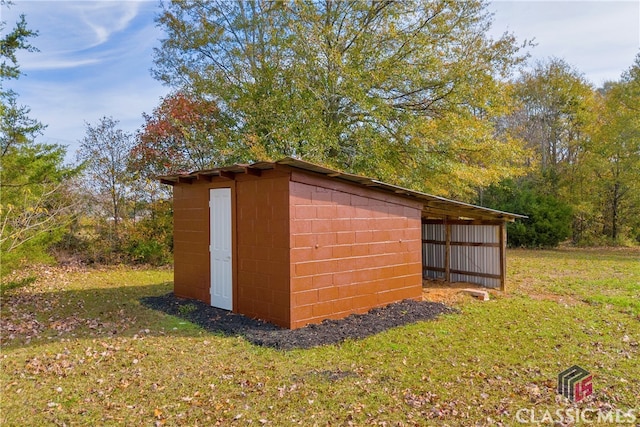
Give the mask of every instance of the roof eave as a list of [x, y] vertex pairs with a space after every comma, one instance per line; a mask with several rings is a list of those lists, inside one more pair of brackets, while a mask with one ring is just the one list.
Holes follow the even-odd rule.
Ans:
[[203, 179], [210, 181], [214, 177], [220, 177], [234, 180], [236, 174], [249, 174], [259, 176], [265, 170], [273, 169], [280, 165], [323, 175], [331, 179], [339, 180], [366, 187], [384, 191], [423, 202], [426, 211], [443, 211], [447, 208], [454, 207], [458, 217], [463, 218], [467, 217], [473, 219], [491, 219], [511, 222], [521, 218], [528, 218], [526, 216], [474, 205], [412, 190], [363, 176], [342, 172], [291, 157], [287, 157], [274, 162], [261, 161], [250, 164], [237, 164], [225, 167], [197, 171], [188, 173], [160, 176], [156, 177], [161, 183], [172, 185], [180, 183], [191, 183], [196, 180]]

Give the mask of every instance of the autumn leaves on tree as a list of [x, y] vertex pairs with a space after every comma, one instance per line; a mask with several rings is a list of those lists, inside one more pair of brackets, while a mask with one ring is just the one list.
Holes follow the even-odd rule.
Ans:
[[[44, 250], [64, 234], [79, 237], [71, 222], [80, 228], [87, 213], [101, 218], [84, 222], [102, 226], [92, 244], [112, 242], [104, 247], [124, 251], [140, 262], [170, 258], [171, 214], [163, 190], [152, 178], [162, 174], [292, 156], [421, 191], [530, 215], [509, 231], [514, 245], [553, 246], [570, 237], [576, 244], [637, 244], [640, 239], [640, 55], [620, 79], [596, 90], [579, 72], [559, 58], [526, 67], [524, 50], [509, 33], [495, 39], [488, 35], [492, 20], [485, 1], [411, 0], [402, 2], [274, 1], [169, 1], [162, 5], [156, 21], [165, 34], [155, 53], [153, 75], [172, 89], [151, 114], [143, 114], [146, 123], [136, 135], [120, 131], [114, 118], [103, 118], [98, 124], [88, 124], [80, 155], [85, 180], [73, 181], [80, 168], [64, 166], [65, 148], [35, 142], [44, 125], [29, 117], [29, 108], [18, 103], [16, 93], [0, 88], [1, 221], [3, 261]], [[36, 33], [28, 29], [24, 17], [1, 40], [0, 83], [20, 76], [15, 51], [35, 49], [28, 42]]]
[[[220, 165], [232, 158], [244, 161], [296, 156], [337, 168], [444, 195], [469, 197], [478, 189], [518, 171], [523, 153], [520, 142], [497, 135], [493, 120], [508, 109], [507, 93], [501, 82], [522, 59], [513, 38], [507, 34], [495, 41], [486, 34], [491, 20], [482, 2], [421, 2], [309, 2], [213, 1], [209, 2], [173, 2], [166, 5], [158, 21], [167, 34], [156, 54], [155, 76], [193, 99], [216, 103], [224, 120], [216, 120], [216, 132], [202, 143], [217, 148], [206, 151], [207, 157], [195, 156], [192, 167]], [[196, 154], [190, 137], [181, 140], [180, 150]], [[158, 119], [165, 118], [164, 111], [158, 111]], [[225, 138], [224, 143], [215, 140], [216, 135]]]
[[[621, 81], [597, 91], [578, 71], [557, 57], [514, 72], [527, 59], [509, 33], [495, 40], [487, 34], [492, 21], [484, 1], [448, 2], [413, 2], [272, 2], [248, 1], [172, 2], [165, 4], [157, 21], [167, 34], [155, 55], [154, 76], [176, 90], [147, 121], [140, 153], [159, 152], [164, 166], [154, 170], [198, 169], [231, 163], [293, 156], [420, 190], [504, 209], [515, 208], [531, 219], [515, 226], [526, 230], [513, 245], [553, 246], [568, 238], [579, 244], [628, 243], [640, 236], [638, 183], [637, 124], [631, 113], [640, 100], [630, 88], [637, 83], [637, 62]], [[179, 109], [191, 111], [212, 108], [216, 113], [178, 121]], [[170, 135], [157, 133], [162, 126], [170, 130]], [[626, 92], [625, 108], [617, 108]]]

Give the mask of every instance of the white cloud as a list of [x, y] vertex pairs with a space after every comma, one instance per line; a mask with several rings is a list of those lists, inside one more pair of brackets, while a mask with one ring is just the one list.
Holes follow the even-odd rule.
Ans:
[[42, 52], [21, 55], [19, 61], [26, 76], [8, 83], [19, 95], [19, 102], [31, 107], [31, 116], [48, 125], [40, 141], [69, 145], [67, 160], [73, 162], [79, 140], [85, 136], [85, 122], [96, 124], [101, 117], [110, 116], [119, 121], [121, 129], [134, 133], [143, 123], [142, 112], [151, 112], [168, 90], [150, 76], [149, 71], [152, 65], [152, 50], [161, 34], [152, 20], [157, 9], [157, 2], [55, 2], [20, 3], [32, 6], [27, 10], [15, 11], [26, 13], [28, 25], [41, 33], [33, 42]]
[[[10, 9], [2, 8], [2, 18], [10, 27], [20, 13], [25, 13], [30, 28], [39, 30], [40, 36], [32, 41], [42, 52], [19, 55], [19, 62], [27, 75], [9, 85], [20, 94], [19, 102], [32, 108], [31, 116], [49, 125], [41, 141], [70, 144], [70, 158], [75, 157], [75, 146], [85, 133], [84, 122], [95, 124], [102, 116], [111, 116], [120, 121], [121, 128], [132, 133], [142, 125], [142, 112], [150, 113], [168, 91], [148, 74], [152, 64], [152, 48], [159, 45], [158, 39], [163, 35], [153, 22], [154, 15], [159, 12], [157, 0], [147, 2], [119, 1], [86, 2], [56, 1], [19, 1]], [[496, 11], [493, 35], [500, 35], [506, 30], [514, 32], [519, 40], [536, 38], [538, 46], [531, 51], [534, 58], [561, 57], [581, 71], [596, 85], [608, 79], [617, 79], [632, 63], [640, 48], [640, 2], [557, 2], [509, 1], [491, 3], [488, 9]]]
[[505, 31], [513, 32], [519, 40], [534, 39], [537, 44], [530, 52], [534, 61], [556, 57], [561, 58], [581, 72], [594, 84], [599, 85], [608, 80], [617, 80], [622, 72], [632, 65], [635, 56], [640, 50], [640, 2], [634, 1], [493, 1], [488, 9], [495, 11], [493, 33], [497, 35]]
[[60, 55], [46, 55], [45, 57], [31, 63], [26, 67], [21, 67], [25, 70], [48, 70], [72, 68], [98, 64], [101, 60], [97, 58], [79, 59], [65, 58]]
[[93, 47], [107, 42], [113, 34], [126, 28], [137, 15], [140, 8], [140, 2], [103, 2], [73, 2], [69, 9], [69, 16], [79, 17], [81, 22], [93, 33], [94, 40], [90, 47]]
[[3, 7], [3, 19], [10, 23], [15, 21], [20, 14], [24, 13], [29, 27], [38, 31], [40, 35], [30, 42], [41, 51], [37, 53], [20, 52], [18, 59], [24, 71], [35, 70], [69, 68], [95, 64], [105, 59], [100, 53], [101, 48], [108, 43], [119, 33], [127, 29], [138, 16], [143, 6], [149, 6], [151, 2], [123, 1], [61, 1], [57, 2], [34, 1], [16, 3], [9, 8]]

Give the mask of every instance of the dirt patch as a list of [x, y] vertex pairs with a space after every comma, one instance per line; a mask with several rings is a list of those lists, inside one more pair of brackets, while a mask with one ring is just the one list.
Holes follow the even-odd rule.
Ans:
[[[451, 305], [459, 304], [473, 297], [467, 293], [463, 292], [463, 289], [472, 289], [485, 291], [489, 293], [490, 298], [501, 297], [509, 297], [509, 295], [497, 289], [481, 287], [473, 284], [462, 282], [447, 283], [447, 282], [432, 280], [423, 280], [423, 298], [425, 301], [438, 302]], [[543, 301], [552, 301], [565, 306], [573, 306], [585, 303], [584, 302], [571, 296], [536, 292], [530, 290], [525, 294], [532, 299]]]
[[504, 293], [496, 289], [487, 288], [464, 282], [457, 282], [449, 283], [440, 281], [424, 280], [423, 283], [423, 298], [425, 301], [438, 302], [449, 304], [461, 303], [463, 301], [473, 297], [463, 291], [463, 289], [474, 289], [488, 292], [492, 298], [498, 295], [504, 295]]
[[142, 303], [149, 307], [190, 321], [213, 333], [219, 333], [230, 336], [242, 336], [253, 344], [286, 350], [300, 348], [309, 348], [323, 345], [339, 343], [348, 339], [361, 339], [392, 328], [420, 321], [434, 319], [440, 314], [455, 313], [458, 311], [439, 302], [405, 300], [380, 308], [373, 309], [365, 314], [354, 314], [340, 320], [326, 320], [319, 324], [314, 324], [294, 330], [284, 329], [269, 323], [249, 318], [245, 316], [212, 307], [200, 301], [177, 298], [171, 293], [160, 296], [143, 298]]

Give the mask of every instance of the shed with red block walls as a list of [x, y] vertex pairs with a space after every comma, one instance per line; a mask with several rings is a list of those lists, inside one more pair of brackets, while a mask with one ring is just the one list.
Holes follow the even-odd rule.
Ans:
[[[504, 288], [505, 266], [504, 244], [506, 240], [504, 223], [519, 216], [412, 191], [356, 175], [342, 173], [293, 158], [286, 158], [279, 161], [239, 165], [161, 177], [162, 182], [173, 186], [174, 232], [174, 294], [179, 297], [190, 298], [288, 328], [296, 328], [327, 319], [337, 319], [406, 299], [422, 299], [422, 277], [450, 279], [455, 275], [473, 282], [477, 278], [484, 285]], [[477, 271], [477, 262], [467, 268], [460, 260], [478, 253], [479, 247], [497, 253], [488, 257], [494, 264], [491, 271]], [[480, 234], [459, 228], [483, 226]], [[452, 236], [469, 236], [468, 243], [452, 240]]]

